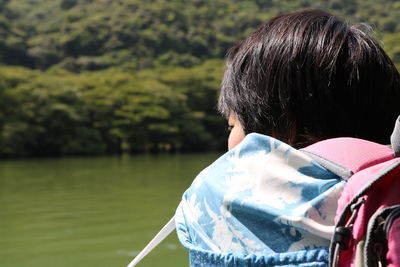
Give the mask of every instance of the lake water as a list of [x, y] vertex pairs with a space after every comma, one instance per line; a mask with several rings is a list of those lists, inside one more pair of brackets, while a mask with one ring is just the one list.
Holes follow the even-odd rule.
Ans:
[[[217, 158], [217, 154], [178, 154], [174, 155], [152, 155], [108, 157], [24, 160], [12, 160], [0, 161], [0, 266], [15, 267], [77, 267], [126, 266], [134, 257], [172, 216], [184, 190], [190, 185], [195, 175], [202, 169]], [[153, 266], [188, 266], [188, 256], [174, 233], [141, 262], [138, 267]]]

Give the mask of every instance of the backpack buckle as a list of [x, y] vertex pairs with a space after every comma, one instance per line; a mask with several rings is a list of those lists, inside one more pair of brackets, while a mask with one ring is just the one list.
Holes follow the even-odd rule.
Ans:
[[340, 245], [341, 249], [345, 250], [348, 249], [348, 246], [352, 233], [349, 227], [342, 226], [335, 228], [335, 232], [333, 236], [333, 241], [338, 244]]

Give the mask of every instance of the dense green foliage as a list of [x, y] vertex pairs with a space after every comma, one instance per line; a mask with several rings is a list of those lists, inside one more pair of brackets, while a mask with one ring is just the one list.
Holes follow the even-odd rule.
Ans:
[[400, 56], [400, 2], [391, 0], [323, 0], [319, 1], [301, 0], [194, 0], [188, 1], [174, 0], [0, 0], [0, 62], [4, 65], [0, 69], [0, 156], [92, 154], [165, 149], [195, 150], [202, 149], [215, 149], [224, 147], [225, 130], [224, 119], [217, 116], [215, 108], [219, 85], [223, 69], [223, 57], [229, 47], [247, 35], [265, 20], [279, 14], [306, 8], [317, 8], [329, 11], [352, 22], [365, 22], [372, 25], [378, 38], [383, 40], [385, 50], [399, 65]]
[[216, 149], [224, 135], [222, 119], [215, 116], [215, 101], [223, 64], [221, 60], [210, 60], [200, 66], [189, 68], [159, 68], [155, 70], [142, 70], [111, 68], [106, 70], [76, 74], [63, 70], [51, 70], [44, 72], [18, 67], [0, 67], [0, 96], [1, 106], [0, 121], [2, 128], [0, 139], [0, 153], [7, 156], [28, 155], [54, 155], [112, 153], [128, 150], [134, 151], [168, 149], [196, 150], [201, 149]]

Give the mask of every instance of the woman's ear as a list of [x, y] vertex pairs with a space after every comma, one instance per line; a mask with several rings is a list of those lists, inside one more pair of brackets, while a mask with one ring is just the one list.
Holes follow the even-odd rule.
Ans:
[[235, 113], [231, 112], [228, 119], [228, 124], [230, 131], [229, 137], [228, 140], [228, 150], [231, 150], [243, 140], [245, 136], [245, 134], [244, 130]]

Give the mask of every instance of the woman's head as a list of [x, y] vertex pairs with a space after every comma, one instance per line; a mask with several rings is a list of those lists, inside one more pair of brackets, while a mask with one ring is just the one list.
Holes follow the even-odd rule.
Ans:
[[276, 17], [262, 25], [246, 39], [240, 42], [229, 51], [219, 102], [219, 109], [226, 117], [233, 113], [245, 133], [256, 132], [270, 135], [297, 147], [306, 145], [322, 139], [341, 136], [352, 136], [380, 142], [387, 142], [395, 119], [400, 113], [400, 104], [397, 104], [400, 93], [400, 76], [394, 65], [376, 41], [358, 27], [352, 26], [325, 12], [313, 10], [307, 10]]

